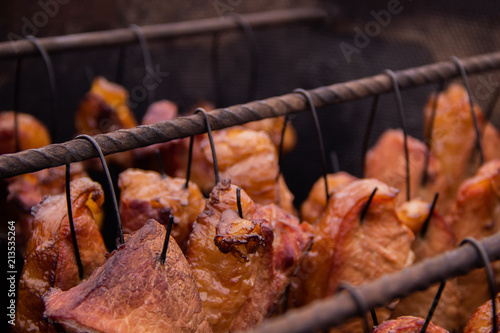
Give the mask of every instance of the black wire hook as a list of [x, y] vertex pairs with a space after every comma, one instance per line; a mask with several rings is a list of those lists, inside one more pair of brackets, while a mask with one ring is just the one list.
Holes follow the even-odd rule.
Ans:
[[[343, 290], [347, 291], [355, 302], [357, 306], [359, 314], [363, 318], [363, 323], [364, 333], [368, 333], [372, 331], [370, 327], [366, 313], [368, 312], [368, 307], [361, 294], [357, 290], [347, 283], [341, 282], [337, 289], [337, 293]], [[372, 317], [374, 325], [377, 326], [378, 322], [376, 315], [374, 311], [370, 310]]]
[[[226, 16], [231, 16], [239, 26], [244, 33], [250, 53], [251, 62], [250, 66], [249, 87], [246, 102], [254, 100], [256, 95], [260, 58], [258, 50], [258, 44], [253, 30], [248, 22], [243, 17], [236, 13], [231, 13]], [[214, 80], [214, 86], [216, 90], [216, 104], [219, 106], [223, 106], [223, 96], [221, 86], [219, 70], [219, 51], [218, 53], [220, 35], [216, 32], [213, 36], [211, 50], [212, 76]]]
[[58, 95], [55, 76], [55, 72], [50, 58], [47, 52], [43, 46], [36, 37], [29, 35], [25, 37], [35, 46], [41, 55], [45, 64], [49, 79], [50, 94], [51, 108], [50, 121], [49, 126], [51, 135], [54, 141], [59, 141], [54, 138], [57, 136], [56, 127], [55, 128], [56, 123], [55, 120], [56, 114], [59, 108], [58, 101]]
[[429, 211], [428, 215], [425, 220], [420, 231], [420, 237], [425, 237], [429, 225], [436, 206], [439, 195], [439, 192], [436, 192], [432, 203], [429, 209]]
[[[216, 153], [209, 117], [206, 111], [202, 108], [197, 108], [193, 113], [202, 113], [203, 117], [204, 117], [207, 129], [207, 132], [211, 148], [214, 170], [215, 180], [215, 184], [218, 184], [220, 180], [219, 175], [219, 171]], [[190, 178], [192, 160], [192, 156], [194, 140], [194, 136], [190, 136], [190, 141], [188, 157], [188, 164], [187, 168], [185, 188], [187, 189]]]
[[446, 283], [446, 281], [441, 282], [430, 309], [424, 323], [420, 331], [420, 333], [425, 333], [428, 326], [437, 307], [439, 302]]
[[239, 187], [237, 187], [236, 192], [236, 199], [237, 204], [238, 214], [240, 218], [243, 218], [242, 206], [241, 201], [241, 188]]
[[329, 198], [330, 194], [328, 189], [327, 172], [325, 152], [321, 130], [317, 114], [316, 109], [311, 96], [309, 92], [303, 89], [299, 88], [292, 91], [295, 93], [298, 93], [304, 96], [313, 116], [314, 121], [316, 129], [318, 144], [320, 151], [321, 162], [323, 179], [324, 179], [324, 183], [326, 195], [326, 205], [328, 205]]
[[118, 228], [120, 244], [124, 244], [124, 239], [118, 205], [114, 188], [110, 173], [108, 167], [101, 149], [99, 145], [94, 138], [85, 134], [77, 135], [76, 139], [84, 139], [90, 142], [98, 153], [100, 159], [108, 182], [109, 189], [111, 193], [112, 201], [116, 219]]
[[398, 108], [398, 113], [403, 131], [404, 139], [404, 149], [406, 165], [406, 196], [408, 202], [410, 199], [410, 170], [409, 155], [407, 139], [407, 129], [405, 120], [403, 104], [400, 90], [397, 75], [391, 69], [387, 69], [383, 72], [391, 78], [393, 85], [396, 100]]
[[466, 70], [461, 60], [455, 56], [451, 56], [451, 60], [455, 65], [461, 77], [469, 98], [470, 110], [473, 121], [474, 128], [476, 135], [476, 144], [480, 157], [480, 165], [484, 164], [484, 155], [482, 147], [481, 138], [478, 122], [474, 110], [474, 105], [471, 92]]
[[74, 251], [76, 262], [78, 268], [78, 272], [80, 280], [83, 279], [83, 266], [76, 237], [76, 233], [74, 225], [74, 220], [72, 210], [71, 198], [70, 187], [70, 164], [68, 163], [66, 164], [65, 181], [66, 192], [67, 212], [68, 216], [71, 235]]
[[161, 265], [164, 265], [168, 248], [171, 231], [174, 220], [174, 216], [170, 213], [169, 218], [166, 229], [166, 233], [163, 246], [162, 253], [161, 253], [159, 261], [160, 261]]
[[492, 318], [493, 328], [492, 332], [498, 332], [497, 314], [496, 307], [496, 295], [495, 278], [493, 270], [491, 266], [490, 260], [486, 251], [481, 243], [475, 239], [471, 237], [462, 240], [459, 246], [461, 246], [467, 243], [473, 246], [480, 257], [484, 265], [487, 275], [488, 282], [492, 304]]
[[365, 216], [372, 201], [378, 189], [376, 186], [370, 195], [367, 201], [360, 214], [360, 222], [363, 222]]
[[431, 115], [428, 126], [425, 131], [425, 142], [427, 149], [425, 156], [424, 165], [424, 169], [421, 182], [421, 186], [425, 186], [428, 180], [428, 171], [429, 165], [432, 146], [432, 135], [437, 108], [439, 96], [443, 91], [445, 87], [445, 81], [440, 81], [437, 89], [435, 98], [433, 102], [431, 111]]
[[375, 95], [372, 104], [370, 112], [366, 131], [365, 132], [365, 136], [363, 140], [361, 159], [362, 157], [362, 170], [363, 176], [364, 176], [366, 169], [366, 155], [368, 150], [369, 142], [374, 122], [378, 104], [379, 100], [379, 95]]

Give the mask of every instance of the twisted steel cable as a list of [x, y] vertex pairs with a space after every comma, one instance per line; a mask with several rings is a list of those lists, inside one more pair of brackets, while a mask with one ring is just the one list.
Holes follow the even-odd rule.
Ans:
[[[95, 139], [105, 155], [142, 147], [202, 133], [206, 131], [205, 120], [202, 115], [196, 114], [187, 117], [183, 117], [150, 125], [142, 125], [131, 129], [115, 131], [107, 134], [95, 135]], [[6, 178], [47, 168], [98, 157], [91, 144], [82, 140], [71, 140], [60, 144], [54, 144], [39, 148], [0, 156], [0, 178]], [[210, 121], [213, 130], [220, 129], [252, 121], [296, 113], [306, 110], [308, 101], [299, 93], [289, 93], [284, 95], [216, 110], [209, 113]], [[333, 104], [355, 100], [390, 92], [393, 88], [391, 79], [385, 73], [373, 76], [309, 90], [315, 107], [321, 107]], [[452, 61], [446, 61], [403, 70], [396, 72], [400, 88], [405, 89], [456, 77], [461, 75]], [[474, 74], [500, 68], [500, 52], [486, 54], [462, 59], [463, 64], [468, 74]]]

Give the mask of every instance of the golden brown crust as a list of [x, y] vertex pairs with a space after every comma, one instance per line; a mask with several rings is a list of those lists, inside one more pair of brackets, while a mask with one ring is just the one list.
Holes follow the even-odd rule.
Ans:
[[[374, 329], [373, 333], [411, 333], [420, 332], [420, 330], [425, 323], [425, 319], [417, 317], [408, 316], [404, 316], [393, 320], [389, 320], [384, 322], [379, 325]], [[430, 322], [425, 332], [432, 333], [447, 333], [448, 331]]]
[[[314, 223], [324, 214], [326, 207], [326, 192], [323, 178], [319, 178], [314, 184], [306, 200], [301, 204], [301, 214], [302, 220], [310, 223]], [[328, 189], [331, 195], [337, 190], [343, 186], [348, 184], [357, 179], [357, 178], [345, 172], [337, 172], [336, 174], [327, 174], [327, 179]]]
[[[429, 213], [430, 205], [420, 200], [416, 199], [401, 205], [398, 209], [398, 217], [403, 221], [411, 221], [416, 228], [414, 230], [416, 237], [412, 245], [412, 249], [415, 254], [415, 261], [418, 262], [435, 256], [455, 248], [456, 244], [456, 238], [450, 226], [439, 214], [435, 212], [428, 223], [428, 225], [425, 235], [420, 234], [422, 225]], [[458, 288], [456, 284], [456, 279], [448, 279], [432, 319], [433, 323], [450, 331], [458, 331], [460, 326], [460, 313], [459, 309], [460, 301]], [[392, 318], [409, 315], [425, 318], [439, 288], [439, 283], [424, 291], [416, 292], [401, 300], [399, 302], [391, 315]]]
[[[254, 203], [245, 191], [241, 190], [241, 203], [243, 215], [243, 222], [237, 214], [236, 187], [224, 178], [213, 190], [207, 203], [205, 211], [200, 215], [194, 226], [188, 245], [187, 257], [198, 285], [198, 289], [212, 329], [216, 332], [224, 332], [249, 328], [259, 324], [269, 313], [279, 300], [303, 254], [309, 245], [312, 238], [310, 227], [300, 225], [298, 219], [285, 212], [275, 205], [260, 206]], [[215, 244], [217, 225], [220, 236], [224, 236], [230, 246], [227, 253], [236, 248], [243, 253], [241, 246], [250, 245], [253, 251], [243, 252], [247, 260], [241, 260], [241, 256], [235, 256], [230, 253], [224, 254]], [[258, 245], [252, 243], [256, 238]]]
[[[240, 127], [233, 127], [215, 132], [213, 136], [217, 155], [220, 177], [231, 179], [231, 183], [244, 189], [255, 202], [263, 205], [272, 203], [278, 204], [283, 208], [287, 208], [288, 213], [294, 213], [294, 211], [288, 211], [292, 206], [293, 196], [285, 186], [280, 186], [277, 180], [279, 174], [278, 157], [276, 148], [272, 143], [268, 135], [262, 131], [258, 132]], [[205, 158], [209, 164], [213, 164], [211, 149], [208, 141], [206, 138], [201, 144], [201, 148]]]
[[[402, 130], [387, 130], [380, 138], [375, 146], [366, 154], [366, 164], [365, 177], [370, 178], [375, 178], [387, 184], [400, 190], [400, 194], [396, 200], [396, 206], [407, 200], [406, 195], [406, 162], [404, 150], [404, 136]], [[443, 172], [439, 160], [432, 155], [429, 156], [429, 163], [427, 171], [428, 175], [428, 179], [425, 187], [422, 187], [422, 179], [424, 174], [427, 149], [424, 143], [410, 136], [407, 136], [407, 141], [409, 156], [410, 178], [410, 198], [413, 199], [419, 197], [426, 201], [431, 202], [436, 192], [442, 193], [445, 188], [446, 184]], [[441, 194], [438, 207], [440, 212], [447, 209], [448, 199]]]
[[[31, 235], [33, 217], [31, 214], [31, 208], [40, 202], [45, 195], [53, 195], [65, 192], [65, 167], [61, 166], [42, 170], [32, 173], [25, 174], [8, 179], [8, 192], [7, 201], [8, 209], [14, 211], [16, 223], [16, 249], [22, 253]], [[71, 173], [70, 180], [83, 177], [87, 175], [81, 163], [73, 163], [71, 166]]]
[[[398, 271], [412, 263], [413, 255], [410, 246], [413, 239], [413, 233], [397, 219], [394, 206], [397, 190], [373, 179], [356, 180], [332, 194], [326, 212], [316, 225], [314, 241], [311, 249], [306, 256], [297, 275], [300, 280], [295, 280], [292, 286], [292, 295], [290, 299], [294, 306], [302, 306], [327, 296], [335, 294], [340, 282], [346, 282], [355, 286], [374, 279], [383, 275]], [[362, 222], [360, 222], [360, 214], [375, 187], [378, 189]], [[342, 332], [349, 332], [353, 326], [343, 326], [334, 330]], [[381, 311], [377, 314], [382, 318], [388, 318], [388, 311]]]
[[113, 253], [111, 257], [84, 282], [65, 292], [54, 288], [46, 297], [46, 316], [64, 327], [81, 332], [211, 332], [204, 315], [196, 285], [188, 265], [180, 249], [173, 238], [170, 239], [166, 260], [163, 266], [159, 260], [165, 235], [165, 228], [153, 220], [149, 220], [141, 229], [134, 233], [126, 243]]
[[[497, 233], [500, 229], [500, 160], [492, 160], [481, 167], [475, 176], [466, 180], [462, 183], [458, 192], [455, 206], [450, 216], [451, 226], [456, 235], [458, 243], [467, 237], [472, 237], [479, 240]], [[472, 312], [489, 298], [489, 294], [486, 276], [484, 270], [477, 269], [466, 275], [458, 277], [458, 282], [462, 296], [461, 307], [463, 312], [462, 317], [465, 320]], [[493, 269], [500, 274], [500, 265], [494, 262]], [[464, 320], [461, 324], [465, 324]]]
[[[128, 92], [122, 87], [108, 81], [102, 77], [96, 77], [93, 82], [90, 90], [84, 97], [80, 104], [75, 116], [75, 127], [78, 134], [84, 134], [93, 135], [107, 133], [121, 129], [128, 129], [137, 126], [137, 122], [132, 112], [128, 106]], [[108, 161], [114, 163], [119, 166], [128, 167], [132, 165], [133, 159], [133, 155], [132, 151], [127, 151], [121, 153], [113, 154], [107, 157]], [[94, 168], [99, 168], [99, 164], [94, 159], [85, 164]]]
[[237, 212], [233, 210], [226, 210], [221, 213], [220, 219], [216, 227], [216, 235], [213, 242], [222, 253], [230, 253], [243, 260], [248, 260], [247, 255], [256, 252], [260, 246], [268, 245], [272, 243], [272, 227], [268, 221], [264, 219], [248, 220], [239, 217]]
[[[272, 141], [275, 146], [279, 148], [281, 141], [282, 131], [284, 119], [284, 116], [280, 117], [267, 118], [257, 121], [250, 122], [243, 125], [243, 127], [253, 130], [258, 131], [263, 131], [268, 134]], [[296, 131], [292, 124], [289, 121], [285, 130], [282, 147], [284, 153], [292, 151], [296, 145], [297, 141], [297, 136]]]
[[[431, 152], [440, 162], [446, 183], [446, 192], [441, 191], [441, 204], [444, 198], [454, 198], [459, 186], [460, 182], [470, 176], [474, 173], [475, 167], [471, 167], [470, 162], [472, 154], [476, 144], [476, 137], [473, 120], [470, 109], [470, 103], [467, 92], [463, 86], [459, 84], [451, 84], [446, 90], [437, 96], [437, 106], [433, 124], [432, 125], [432, 137]], [[432, 107], [435, 101], [436, 96], [432, 96], [429, 100], [424, 110], [425, 122], [426, 129], [429, 129], [429, 124], [432, 119]], [[474, 112], [478, 121], [479, 129], [483, 126], [485, 119], [478, 105], [474, 104]]]
[[496, 159], [500, 159], [500, 151], [498, 148], [500, 145], [500, 133], [496, 127], [490, 123], [486, 123], [481, 142], [482, 143], [482, 147], [485, 161], [487, 162]]
[[[463, 331], [465, 333], [488, 333], [492, 332], [492, 303], [490, 299], [478, 308], [470, 317]], [[497, 322], [500, 327], [500, 297], [498, 293], [495, 299], [496, 306], [497, 312]]]
[[[56, 287], [66, 290], [76, 285], [80, 282], [78, 274], [67, 214], [65, 194], [46, 197], [41, 203], [34, 208], [33, 232], [26, 249], [27, 256], [19, 284], [16, 320], [16, 329], [23, 331], [34, 332], [41, 330], [50, 329], [42, 315], [44, 310], [43, 295], [52, 287]], [[106, 250], [100, 233], [87, 202], [91, 199], [99, 208], [103, 202], [103, 193], [100, 185], [87, 178], [78, 178], [71, 183], [71, 196], [76, 236], [84, 271], [83, 277], [87, 278], [95, 269], [104, 263]]]
[[[18, 112], [18, 130], [19, 146], [20, 150], [39, 148], [47, 145], [51, 143], [50, 135], [46, 127], [34, 117], [28, 114]], [[16, 148], [15, 141], [16, 140], [14, 120], [14, 111], [5, 111], [0, 113], [0, 154], [14, 153]]]
[[176, 240], [183, 251], [186, 249], [187, 242], [194, 221], [203, 210], [205, 203], [203, 196], [196, 184], [190, 182], [186, 190], [185, 186], [185, 179], [178, 178], [164, 177], [153, 171], [145, 171], [137, 169], [128, 169], [120, 174], [118, 184], [121, 190], [120, 207], [120, 214], [124, 232], [130, 233], [140, 229], [148, 219], [155, 219], [161, 224], [166, 225], [169, 219], [170, 212], [174, 217], [174, 224], [172, 230], [172, 235]]

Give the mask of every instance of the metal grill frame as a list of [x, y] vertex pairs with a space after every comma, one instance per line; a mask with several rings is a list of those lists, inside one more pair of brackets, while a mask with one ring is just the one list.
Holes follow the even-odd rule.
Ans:
[[[454, 250], [416, 264], [403, 270], [357, 287], [368, 307], [380, 306], [447, 279], [467, 273], [484, 265], [474, 248], [470, 246], [464, 246]], [[102, 151], [106, 155], [182, 138], [207, 132], [206, 123], [202, 115], [196, 114], [172, 120], [94, 136]], [[359, 315], [357, 305], [348, 294], [340, 294], [299, 309], [293, 309], [281, 316], [266, 322], [250, 332], [308, 332], [321, 330], [341, 323], [348, 319]], [[90, 142], [76, 139], [60, 143], [0, 156], [0, 178], [6, 178], [43, 169], [86, 160], [97, 157], [97, 153]], [[239, 125], [252, 121], [302, 112], [308, 109], [307, 101], [302, 94], [290, 93], [284, 95], [215, 110], [209, 113], [210, 124], [213, 130]], [[373, 76], [309, 90], [315, 107], [319, 107], [356, 100], [392, 92], [394, 83], [385, 73]], [[130, 29], [117, 29], [112, 31], [47, 38], [40, 40], [42, 45], [53, 52], [89, 47], [125, 44], [136, 42], [136, 37]], [[186, 22], [159, 26], [141, 27], [147, 39], [169, 38], [182, 35], [190, 35], [239, 28], [234, 20], [222, 21], [217, 18], [192, 22]], [[400, 88], [405, 89], [452, 79], [461, 75], [452, 60], [403, 70], [396, 72]], [[311, 8], [305, 14], [304, 9], [296, 12], [275, 11], [266, 15], [250, 14], [244, 16], [252, 26], [301, 21], [325, 19], [325, 12]], [[469, 75], [500, 69], [500, 51], [462, 59], [463, 65]], [[32, 43], [23, 41], [0, 43], [0, 58], [18, 57], [37, 52]], [[492, 261], [500, 259], [500, 233], [480, 241]]]

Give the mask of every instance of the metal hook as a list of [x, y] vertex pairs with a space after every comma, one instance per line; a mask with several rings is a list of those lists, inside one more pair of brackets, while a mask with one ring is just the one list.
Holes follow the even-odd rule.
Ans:
[[55, 119], [56, 113], [59, 108], [58, 101], [58, 95], [55, 77], [55, 72], [50, 58], [47, 52], [43, 46], [36, 37], [29, 35], [25, 37], [37, 48], [41, 55], [45, 64], [49, 79], [50, 93], [51, 104], [50, 125], [49, 127], [51, 135], [56, 142], [59, 141], [54, 138], [58, 135], [55, 127], [56, 124]]
[[360, 217], [360, 222], [363, 222], [363, 220], [373, 199], [378, 189], [376, 186], [370, 195], [366, 203], [361, 212]]
[[432, 135], [435, 118], [438, 103], [439, 95], [444, 90], [445, 86], [444, 81], [440, 81], [432, 107], [430, 120], [428, 126], [425, 131], [425, 142], [427, 149], [425, 156], [424, 167], [421, 183], [422, 186], [425, 186], [428, 180], [428, 171], [430, 159], [432, 144]]
[[446, 281], [441, 282], [430, 309], [423, 325], [420, 331], [420, 333], [425, 333], [428, 326], [437, 307], [446, 283]]
[[394, 91], [396, 100], [398, 107], [398, 113], [403, 131], [404, 137], [404, 149], [406, 165], [406, 193], [407, 201], [411, 200], [410, 199], [410, 170], [409, 155], [407, 139], [407, 131], [401, 94], [400, 91], [397, 76], [392, 70], [387, 69], [383, 72], [390, 77], [393, 83]]
[[88, 135], [83, 134], [76, 137], [78, 139], [85, 139], [91, 143], [98, 153], [100, 159], [108, 182], [109, 189], [111, 193], [114, 210], [118, 228], [120, 244], [124, 244], [124, 240], [121, 222], [116, 196], [113, 184], [108, 167], [101, 149], [99, 145], [95, 140], [95, 139]]
[[80, 280], [83, 279], [83, 266], [77, 242], [76, 233], [74, 225], [74, 220], [72, 210], [71, 198], [70, 187], [70, 165], [68, 162], [66, 165], [65, 182], [66, 192], [67, 212], [68, 216], [71, 235], [74, 251], [76, 262], [78, 268], [78, 272]]
[[476, 251], [479, 255], [485, 267], [487, 275], [490, 293], [492, 304], [492, 318], [493, 328], [492, 332], [498, 332], [497, 314], [496, 307], [496, 301], [495, 303], [496, 294], [495, 279], [493, 269], [492, 269], [490, 260], [487, 253], [482, 244], [473, 238], [469, 237], [464, 239], [460, 244], [460, 246], [464, 245], [464, 244], [468, 243], [474, 247]]
[[426, 234], [431, 219], [434, 212], [437, 201], [439, 196], [439, 192], [436, 192], [432, 203], [430, 207], [428, 215], [425, 220], [422, 226], [420, 233], [420, 237], [422, 237], [423, 238]]
[[239, 186], [236, 190], [236, 195], [237, 201], [236, 199], [237, 204], [238, 214], [240, 218], [243, 218], [242, 208], [241, 199], [241, 189]]
[[326, 205], [328, 205], [329, 197], [330, 196], [328, 188], [326, 163], [325, 150], [323, 142], [321, 130], [317, 114], [316, 109], [311, 97], [310, 93], [303, 89], [294, 89], [293, 93], [298, 93], [304, 96], [313, 116], [314, 121], [316, 129], [318, 144], [320, 150], [321, 162], [323, 176], [326, 195]]
[[365, 136], [363, 141], [361, 159], [362, 157], [362, 170], [364, 176], [366, 169], [366, 155], [368, 150], [369, 142], [373, 126], [376, 113], [379, 100], [379, 95], [375, 95], [372, 104], [366, 131]]
[[161, 265], [164, 265], [166, 259], [166, 255], [168, 248], [170, 236], [174, 219], [174, 216], [170, 213], [168, 222], [167, 224], [166, 233], [163, 246], [162, 253], [161, 253], [159, 261], [160, 261]]
[[[348, 292], [357, 305], [358, 311], [363, 320], [364, 333], [368, 333], [371, 331], [366, 314], [368, 312], [368, 308], [361, 294], [354, 288], [350, 285], [344, 282], [341, 282], [338, 287], [337, 292], [344, 290]], [[378, 322], [375, 314], [374, 322]], [[370, 311], [373, 317], [374, 312]]]
[[[232, 13], [227, 15], [233, 17], [245, 35], [250, 53], [251, 61], [250, 70], [249, 85], [247, 97], [247, 102], [255, 99], [257, 87], [258, 75], [260, 59], [258, 50], [258, 46], [254, 32], [250, 25], [243, 17], [236, 13]], [[214, 81], [214, 86], [216, 91], [217, 106], [223, 106], [223, 95], [221, 89], [221, 85], [219, 71], [219, 51], [218, 53], [220, 34], [215, 33], [212, 40], [211, 53], [212, 74]]]
[[477, 147], [480, 157], [480, 165], [484, 164], [484, 156], [481, 141], [481, 137], [478, 123], [476, 115], [475, 116], [473, 101], [469, 83], [465, 67], [460, 59], [455, 56], [451, 56], [451, 60], [455, 65], [462, 78], [463, 83], [467, 91], [469, 99], [470, 109], [471, 115], [473, 119], [473, 123], [476, 136], [476, 143]]
[[[218, 184], [220, 180], [219, 175], [219, 171], [216, 153], [215, 148], [209, 117], [206, 111], [202, 108], [198, 108], [194, 111], [195, 115], [197, 113], [202, 113], [203, 117], [204, 117], [207, 129], [207, 132], [212, 152], [212, 156], [214, 168], [215, 180], [215, 184]], [[191, 148], [190, 157], [192, 151], [191, 142], [190, 144], [190, 150]]]

